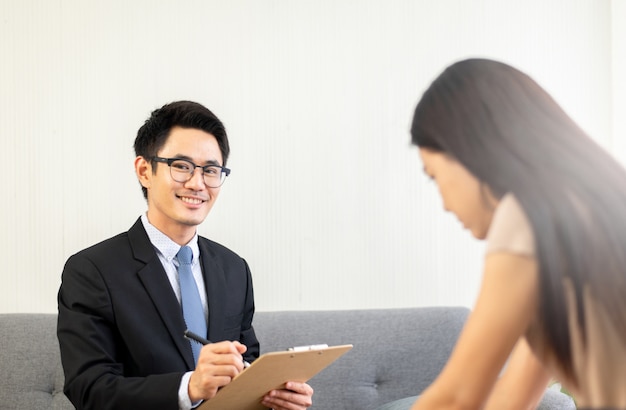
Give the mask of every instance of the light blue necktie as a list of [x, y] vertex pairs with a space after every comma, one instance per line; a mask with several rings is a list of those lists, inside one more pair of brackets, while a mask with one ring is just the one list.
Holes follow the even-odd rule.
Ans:
[[[204, 311], [197, 286], [193, 276], [191, 267], [193, 254], [190, 246], [183, 246], [176, 255], [179, 263], [178, 271], [181, 293], [183, 316], [188, 330], [203, 337], [207, 337], [207, 327], [204, 315]], [[202, 345], [193, 341], [190, 341], [193, 353], [195, 363], [197, 363]]]

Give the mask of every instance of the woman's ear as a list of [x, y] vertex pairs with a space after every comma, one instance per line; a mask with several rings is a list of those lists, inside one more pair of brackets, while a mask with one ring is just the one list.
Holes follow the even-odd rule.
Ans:
[[150, 187], [152, 175], [152, 168], [151, 163], [141, 156], [137, 156], [134, 162], [135, 171], [138, 179], [140, 183], [143, 187], [147, 189]]

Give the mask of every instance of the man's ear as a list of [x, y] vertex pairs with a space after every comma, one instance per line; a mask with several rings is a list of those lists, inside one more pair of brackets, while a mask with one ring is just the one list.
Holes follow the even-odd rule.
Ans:
[[141, 156], [137, 156], [134, 162], [135, 171], [138, 179], [141, 185], [145, 188], [150, 188], [151, 181], [152, 175], [152, 168], [151, 163]]

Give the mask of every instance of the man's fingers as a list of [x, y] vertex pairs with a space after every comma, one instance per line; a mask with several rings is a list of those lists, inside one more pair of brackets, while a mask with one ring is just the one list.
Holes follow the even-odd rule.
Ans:
[[306, 395], [311, 396], [313, 395], [314, 391], [312, 387], [306, 383], [292, 382], [287, 382], [286, 385], [286, 389], [289, 390]]

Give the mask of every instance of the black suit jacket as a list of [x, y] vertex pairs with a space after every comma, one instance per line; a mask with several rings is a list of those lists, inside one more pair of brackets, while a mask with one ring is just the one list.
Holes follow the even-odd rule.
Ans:
[[[99, 243], [70, 257], [65, 265], [58, 297], [58, 326], [57, 331], [65, 377], [65, 394], [78, 409], [178, 409], [178, 391], [182, 374], [194, 368], [193, 357], [189, 341], [182, 336], [185, 329], [181, 308], [160, 261], [139, 219], [129, 231]], [[252, 362], [259, 355], [259, 345], [252, 326], [254, 305], [251, 275], [246, 262], [232, 251], [203, 237], [199, 237], [199, 249], [209, 308], [208, 337], [210, 341], [238, 340], [249, 347], [244, 358]]]

